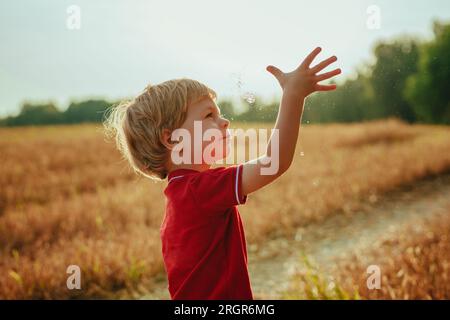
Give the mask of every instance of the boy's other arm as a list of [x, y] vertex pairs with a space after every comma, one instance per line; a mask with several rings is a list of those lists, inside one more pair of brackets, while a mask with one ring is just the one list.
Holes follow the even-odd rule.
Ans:
[[[336, 69], [332, 71], [317, 75], [316, 74], [338, 59], [334, 56], [323, 61], [311, 69], [310, 66], [315, 57], [320, 53], [321, 49], [316, 47], [305, 59], [298, 68], [291, 72], [285, 73], [273, 66], [268, 66], [266, 70], [273, 74], [278, 81], [283, 91], [274, 131], [278, 133], [278, 138], [272, 133], [265, 154], [260, 157], [244, 163], [242, 174], [242, 194], [247, 195], [261, 188], [270, 183], [282, 175], [290, 166], [293, 160], [304, 106], [304, 102], [307, 96], [316, 91], [328, 91], [336, 89], [336, 85], [320, 85], [318, 82], [331, 78], [341, 73], [341, 69]], [[278, 161], [278, 170], [272, 174], [262, 174], [262, 169], [270, 167], [270, 161]], [[271, 155], [272, 145], [272, 144], [278, 144], [278, 155]]]

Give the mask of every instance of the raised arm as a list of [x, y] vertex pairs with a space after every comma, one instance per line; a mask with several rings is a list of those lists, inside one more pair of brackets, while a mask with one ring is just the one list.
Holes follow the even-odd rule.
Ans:
[[[341, 69], [336, 69], [332, 71], [321, 74], [316, 74], [338, 59], [334, 56], [323, 61], [311, 68], [310, 66], [314, 59], [320, 52], [322, 48], [315, 48], [305, 59], [298, 68], [291, 72], [285, 73], [273, 66], [267, 66], [267, 71], [274, 75], [278, 81], [283, 91], [278, 114], [274, 130], [278, 135], [273, 133], [268, 144], [266, 152], [263, 156], [244, 163], [242, 175], [242, 194], [247, 195], [261, 188], [275, 180], [285, 172], [290, 166], [294, 156], [304, 105], [305, 98], [312, 93], [316, 91], [328, 91], [336, 89], [336, 85], [320, 85], [318, 82], [331, 78], [341, 73]], [[278, 170], [270, 174], [264, 173], [264, 168], [270, 168], [269, 161], [278, 161]], [[274, 143], [278, 144], [278, 154], [270, 154]]]

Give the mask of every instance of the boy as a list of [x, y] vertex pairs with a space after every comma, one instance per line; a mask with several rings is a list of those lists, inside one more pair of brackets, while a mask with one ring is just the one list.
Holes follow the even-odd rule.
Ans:
[[[160, 230], [165, 270], [168, 276], [168, 288], [172, 299], [253, 299], [247, 266], [247, 254], [244, 230], [237, 206], [246, 203], [248, 195], [277, 179], [290, 167], [294, 155], [305, 98], [313, 92], [334, 90], [336, 85], [320, 85], [319, 82], [340, 74], [340, 69], [317, 74], [338, 59], [334, 56], [310, 68], [311, 63], [322, 49], [316, 48], [306, 58], [298, 68], [286, 74], [272, 65], [266, 68], [278, 81], [283, 92], [275, 128], [277, 140], [272, 134], [265, 155], [242, 164], [226, 167], [210, 168], [213, 162], [224, 158], [228, 153], [230, 136], [228, 128], [230, 122], [223, 118], [215, 102], [216, 95], [213, 90], [195, 80], [179, 79], [164, 82], [155, 86], [148, 86], [144, 92], [132, 101], [121, 104], [115, 108], [105, 123], [108, 129], [113, 131], [119, 149], [137, 172], [150, 178], [169, 179], [164, 192], [166, 199], [166, 211]], [[277, 162], [277, 172], [270, 174], [263, 174], [264, 169], [274, 158]], [[210, 131], [215, 132], [213, 142], [198, 140], [198, 132], [203, 138]], [[277, 155], [271, 155], [272, 144], [278, 144], [278, 140], [283, 143]], [[206, 149], [210, 149], [210, 157], [205, 156]]]

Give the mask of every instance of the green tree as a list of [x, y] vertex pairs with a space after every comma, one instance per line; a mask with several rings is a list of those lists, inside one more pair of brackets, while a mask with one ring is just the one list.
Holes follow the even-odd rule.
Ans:
[[450, 124], [450, 28], [450, 24], [442, 24], [436, 21], [433, 27], [434, 35], [434, 39], [422, 46], [421, 55], [417, 74], [413, 75], [409, 78], [404, 92], [406, 97], [411, 104], [419, 119], [425, 122], [441, 123]]
[[225, 118], [233, 121], [236, 115], [235, 111], [234, 106], [231, 100], [227, 99], [223, 99], [219, 101], [218, 102], [217, 104], [221, 111], [221, 113]]
[[65, 118], [67, 123], [93, 122], [101, 122], [105, 111], [111, 106], [111, 103], [104, 100], [87, 100], [80, 102], [72, 102], [64, 113]]
[[244, 111], [236, 116], [235, 119], [240, 121], [251, 122], [271, 122], [275, 121], [278, 113], [279, 101], [275, 101], [267, 103], [262, 100], [261, 97], [254, 96], [254, 101], [250, 102], [242, 97], [242, 102], [244, 107]]
[[343, 84], [339, 84], [335, 91], [321, 93], [312, 95], [307, 101], [305, 107], [305, 112], [303, 118], [303, 122], [315, 123], [332, 122], [352, 122], [375, 118], [376, 114], [373, 104], [373, 96], [369, 81], [366, 75], [359, 71], [355, 79], [347, 79]]
[[20, 113], [17, 117], [8, 117], [5, 124], [15, 126], [22, 125], [32, 125], [55, 124], [62, 122], [62, 116], [60, 110], [52, 102], [40, 104], [34, 104], [26, 102], [22, 106]]
[[391, 116], [396, 116], [413, 123], [416, 119], [416, 115], [410, 103], [405, 98], [403, 93], [408, 77], [416, 73], [419, 59], [419, 46], [416, 41], [409, 39], [397, 39], [391, 42], [381, 42], [376, 45], [374, 52], [376, 63], [372, 68], [370, 82], [374, 93], [374, 102], [376, 105], [376, 113], [374, 116], [378, 118], [383, 118]]

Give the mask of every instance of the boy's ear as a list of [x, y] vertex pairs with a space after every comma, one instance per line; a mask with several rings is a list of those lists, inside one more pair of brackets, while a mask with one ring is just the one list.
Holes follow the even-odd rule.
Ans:
[[171, 136], [172, 132], [168, 129], [163, 129], [161, 138], [161, 142], [167, 149], [172, 150], [175, 145], [177, 142], [171, 140]]

